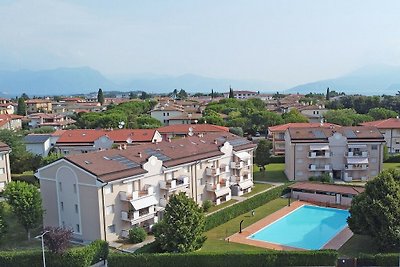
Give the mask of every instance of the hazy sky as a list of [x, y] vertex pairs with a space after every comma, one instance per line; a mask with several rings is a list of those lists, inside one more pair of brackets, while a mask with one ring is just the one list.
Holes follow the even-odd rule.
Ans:
[[191, 73], [213, 77], [263, 80], [294, 84], [339, 76], [364, 65], [383, 63], [400, 65], [400, 1], [304, 0], [253, 1], [249, 0], [198, 0], [194, 1], [108, 0], [0, 0], [0, 69], [45, 69], [59, 67], [90, 66], [110, 77], [122, 74], [150, 73], [176, 75]]

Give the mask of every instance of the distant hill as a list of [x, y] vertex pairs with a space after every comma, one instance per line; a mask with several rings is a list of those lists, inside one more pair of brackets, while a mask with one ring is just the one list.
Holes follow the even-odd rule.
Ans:
[[0, 91], [3, 95], [12, 96], [19, 95], [25, 92], [30, 96], [39, 95], [63, 95], [79, 93], [93, 91], [102, 88], [109, 90], [119, 88], [116, 84], [106, 78], [97, 71], [88, 67], [84, 67], [80, 68], [60, 68], [49, 70], [33, 71], [29, 70], [11, 71], [0, 71]]
[[328, 86], [331, 90], [340, 91], [350, 94], [378, 95], [387, 94], [394, 95], [400, 88], [400, 66], [374, 65], [361, 68], [346, 75], [332, 79], [322, 80], [296, 86], [285, 91], [288, 93], [307, 93], [312, 92], [321, 93], [325, 93]]

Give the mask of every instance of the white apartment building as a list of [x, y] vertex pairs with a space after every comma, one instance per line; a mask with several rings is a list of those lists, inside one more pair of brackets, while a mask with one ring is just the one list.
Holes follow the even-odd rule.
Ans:
[[1, 142], [0, 143], [0, 192], [4, 190], [5, 185], [10, 182], [11, 182], [11, 178], [10, 163], [9, 154], [11, 150], [9, 146]]
[[44, 210], [45, 210], [43, 226], [63, 226], [72, 228], [76, 239], [83, 241], [99, 239], [114, 241], [121, 237], [126, 237], [130, 228], [135, 225], [149, 228], [160, 219], [171, 195], [183, 191], [200, 205], [206, 200], [211, 200], [217, 205], [229, 200], [232, 194], [239, 195], [251, 191], [253, 184], [252, 169], [254, 145], [248, 140], [225, 132], [196, 135], [167, 142], [137, 145], [122, 150], [114, 149], [70, 156], [58, 160], [38, 170], [35, 175], [40, 181]]
[[400, 153], [400, 119], [398, 118], [387, 118], [389, 119], [367, 122], [363, 123], [360, 125], [366, 126], [370, 126], [377, 127], [379, 130], [383, 135], [385, 139], [386, 145], [388, 148], [388, 152], [392, 154], [399, 153]]
[[332, 178], [347, 181], [359, 180], [365, 181], [377, 175], [382, 170], [383, 162], [383, 152], [384, 138], [377, 128], [373, 127], [332, 127], [328, 128], [289, 128], [285, 134], [285, 173], [289, 180], [306, 181], [312, 176], [320, 176], [324, 173], [328, 173]]

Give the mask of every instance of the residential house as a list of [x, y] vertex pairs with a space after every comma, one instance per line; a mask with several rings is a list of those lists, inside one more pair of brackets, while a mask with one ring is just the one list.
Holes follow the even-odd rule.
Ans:
[[5, 185], [10, 182], [11, 182], [11, 178], [10, 161], [9, 154], [11, 151], [10, 147], [4, 143], [0, 142], [0, 192], [4, 190]]
[[18, 130], [22, 128], [22, 120], [23, 116], [11, 114], [0, 114], [0, 129], [5, 129], [13, 131]]
[[28, 134], [28, 135], [24, 137], [24, 142], [26, 146], [26, 150], [34, 154], [44, 157], [48, 156], [49, 152], [52, 147], [51, 142], [51, 134]]
[[[256, 98], [259, 94], [259, 92], [243, 90], [233, 90], [233, 92], [234, 98], [239, 99], [243, 99]], [[227, 98], [229, 97], [229, 92], [225, 93], [224, 92], [224, 97]]]
[[63, 129], [70, 125], [74, 124], [75, 120], [72, 119], [65, 115], [61, 114], [53, 114], [39, 113], [35, 113], [27, 116], [28, 124], [30, 128], [38, 128], [46, 126], [54, 127], [52, 128], [57, 129]]
[[157, 130], [162, 136], [163, 140], [167, 140], [171, 138], [179, 137], [183, 137], [195, 135], [200, 135], [212, 132], [229, 132], [229, 128], [227, 127], [209, 124], [178, 124], [174, 125], [164, 126], [157, 129]]
[[392, 154], [396, 153], [400, 153], [400, 119], [398, 118], [389, 118], [387, 119], [374, 121], [362, 123], [359, 125], [366, 126], [373, 126], [379, 129], [379, 131], [383, 134], [386, 144], [388, 148], [388, 152]]
[[327, 110], [324, 105], [301, 105], [296, 107], [297, 110], [309, 120], [309, 122], [315, 123], [319, 123], [320, 122], [324, 119], [324, 115], [328, 112], [328, 108]]
[[49, 99], [29, 99], [31, 100], [26, 100], [27, 109], [27, 113], [29, 114], [36, 113], [51, 113], [52, 111], [52, 101]]
[[285, 133], [288, 128], [321, 128], [340, 127], [339, 125], [328, 123], [289, 123], [285, 124], [268, 127], [268, 138], [272, 143], [272, 154], [277, 156], [280, 155], [284, 155], [285, 153]]
[[185, 138], [176, 139], [169, 142], [151, 143], [128, 147], [122, 150], [113, 149], [84, 154], [67, 156], [39, 169], [34, 175], [39, 178], [44, 211], [43, 225], [71, 227], [74, 231], [74, 238], [84, 242], [99, 239], [114, 241], [127, 235], [132, 226], [139, 226], [149, 229], [162, 217], [170, 196], [179, 192], [184, 192], [200, 205], [206, 200], [211, 200], [217, 205], [230, 199], [232, 193], [239, 195], [252, 190], [252, 158], [255, 145], [243, 138], [227, 133], [209, 133], [200, 137], [196, 135]]
[[370, 127], [361, 126], [357, 127], [341, 127], [319, 128], [288, 128], [285, 134], [285, 172], [289, 180], [306, 181], [312, 176], [320, 176], [325, 173], [336, 179], [341, 179], [345, 181], [355, 181], [353, 180], [365, 181], [379, 174], [383, 166], [383, 146], [385, 141], [383, 136], [376, 127]]
[[159, 104], [155, 106], [151, 112], [151, 117], [152, 117], [158, 120], [165, 125], [169, 125], [169, 119], [175, 117], [183, 115], [185, 112], [183, 107], [168, 103], [164, 103], [166, 104]]
[[135, 145], [145, 143], [162, 142], [162, 137], [158, 131], [153, 129], [129, 129], [107, 130], [83, 129], [76, 129], [74, 130], [65, 130], [54, 145], [55, 151], [64, 155], [86, 153], [101, 150], [110, 149], [114, 146], [120, 146]]

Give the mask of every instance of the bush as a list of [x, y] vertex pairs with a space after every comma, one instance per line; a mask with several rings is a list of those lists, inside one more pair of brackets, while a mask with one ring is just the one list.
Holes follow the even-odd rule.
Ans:
[[382, 253], [374, 255], [368, 254], [360, 254], [360, 255], [357, 259], [357, 266], [397, 266], [399, 262], [399, 259], [400, 255], [395, 253]]
[[279, 251], [257, 252], [245, 252], [215, 253], [190, 253], [180, 254], [176, 253], [170, 254], [120, 254], [114, 253], [110, 254], [108, 262], [110, 267], [126, 267], [130, 266], [141, 267], [149, 266], [153, 267], [164, 266], [173, 266], [177, 263], [182, 267], [191, 267], [216, 266], [220, 267], [243, 266], [319, 266], [332, 266], [336, 265], [337, 257], [337, 252], [332, 250], [320, 250], [318, 251]]
[[68, 248], [70, 244], [70, 240], [73, 234], [73, 230], [71, 228], [55, 227], [48, 227], [44, 228], [44, 230], [49, 232], [48, 233], [44, 235], [44, 241], [45, 245], [52, 253], [56, 253], [61, 254]]
[[332, 177], [327, 173], [324, 173], [320, 176], [313, 176], [309, 177], [308, 181], [315, 181], [325, 183], [332, 183], [333, 181]]
[[283, 185], [272, 189], [260, 194], [254, 196], [244, 201], [216, 212], [206, 217], [205, 232], [224, 223], [236, 217], [252, 210], [283, 195], [287, 189], [287, 185]]
[[140, 243], [144, 241], [146, 239], [147, 235], [146, 231], [141, 227], [134, 227], [129, 230], [129, 236], [128, 238], [130, 242], [135, 243]]
[[213, 204], [211, 200], [205, 200], [202, 205], [203, 211], [206, 212], [213, 206]]
[[285, 163], [285, 156], [271, 156], [269, 160], [269, 163]]
[[383, 162], [388, 163], [400, 163], [400, 154], [398, 154], [394, 155], [389, 156], [389, 158]]
[[229, 132], [239, 136], [243, 137], [244, 133], [242, 128], [240, 127], [230, 127], [229, 130]]

